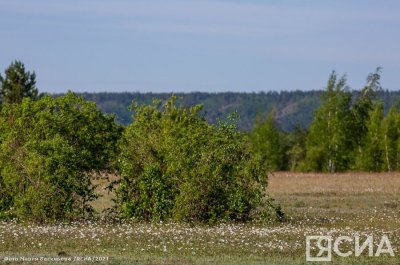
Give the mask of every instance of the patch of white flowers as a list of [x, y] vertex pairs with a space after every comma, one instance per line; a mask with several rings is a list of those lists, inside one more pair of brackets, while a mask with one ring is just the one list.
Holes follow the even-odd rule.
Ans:
[[175, 223], [141, 223], [126, 221], [115, 222], [93, 221], [74, 222], [67, 224], [44, 225], [30, 224], [20, 224], [14, 221], [6, 222], [0, 222], [0, 253], [6, 253], [43, 250], [47, 251], [71, 249], [78, 252], [108, 252], [112, 251], [129, 252], [185, 252], [191, 255], [204, 254], [238, 252], [259, 254], [272, 252], [279, 253], [283, 252], [288, 253], [304, 250], [305, 242], [305, 236], [312, 235], [352, 236], [357, 235], [365, 236], [370, 235], [392, 235], [391, 239], [399, 238], [399, 229], [392, 230], [384, 229], [372, 225], [395, 217], [387, 213], [381, 216], [377, 215], [371, 215], [371, 226], [341, 225], [343, 221], [339, 218], [333, 218], [319, 224], [317, 219], [290, 220], [280, 224], [267, 225], [255, 224], [222, 224], [214, 226], [194, 225]]

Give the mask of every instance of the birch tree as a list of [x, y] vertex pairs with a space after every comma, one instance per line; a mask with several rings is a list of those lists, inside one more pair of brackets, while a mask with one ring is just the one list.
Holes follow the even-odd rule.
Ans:
[[351, 103], [351, 95], [346, 85], [346, 76], [338, 78], [336, 73], [333, 71], [329, 78], [326, 90], [322, 96], [322, 103], [320, 107], [316, 112], [312, 123], [310, 129], [306, 144], [307, 148], [305, 166], [308, 170], [315, 171], [322, 171], [333, 172], [347, 170], [350, 158], [350, 151], [352, 147], [351, 134], [351, 113], [350, 109]]

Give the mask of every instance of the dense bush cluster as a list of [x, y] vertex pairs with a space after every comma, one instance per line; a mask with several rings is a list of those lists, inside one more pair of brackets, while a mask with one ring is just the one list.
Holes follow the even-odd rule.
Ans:
[[21, 104], [6, 104], [1, 107], [0, 118], [0, 215], [4, 217], [14, 217], [42, 222], [60, 219], [70, 219], [84, 216], [93, 212], [89, 202], [97, 198], [90, 177], [94, 170], [102, 170], [107, 168], [110, 160], [114, 155], [121, 129], [114, 121], [113, 117], [104, 115], [93, 103], [88, 102], [69, 92], [66, 96], [57, 98], [43, 97], [37, 101], [26, 97]]
[[270, 203], [266, 198], [265, 190], [267, 182], [266, 170], [261, 160], [253, 156], [245, 134], [239, 132], [231, 120], [214, 125], [207, 123], [199, 114], [200, 106], [188, 108], [178, 107], [175, 103], [175, 98], [171, 98], [162, 106], [158, 103], [151, 105], [135, 105], [134, 109], [135, 113], [134, 122], [126, 128], [120, 144], [119, 168], [121, 176], [121, 180], [117, 189], [117, 204], [123, 217], [132, 217], [143, 220], [162, 220], [169, 219], [181, 221], [197, 221], [210, 223], [223, 220], [231, 220], [244, 221], [268, 212]]
[[69, 220], [88, 217], [94, 212], [90, 202], [97, 198], [92, 179], [93, 173], [108, 170], [116, 170], [121, 177], [119, 181], [110, 185], [116, 193], [116, 208], [119, 217], [150, 221], [167, 220], [204, 222], [209, 223], [232, 220], [243, 221], [277, 214], [282, 218], [282, 213], [265, 194], [267, 175], [265, 165], [259, 156], [255, 156], [246, 134], [239, 132], [232, 119], [212, 126], [200, 116], [200, 106], [188, 108], [176, 106], [174, 96], [162, 106], [158, 104], [134, 106], [134, 122], [124, 129], [116, 123], [114, 117], [102, 113], [93, 102], [89, 102], [71, 92], [62, 97], [39, 96], [35, 84], [35, 75], [25, 71], [23, 63], [16, 61], [7, 69], [5, 77], [0, 76], [1, 103], [0, 116], [0, 218], [12, 218], [40, 222], [49, 222], [57, 220]]

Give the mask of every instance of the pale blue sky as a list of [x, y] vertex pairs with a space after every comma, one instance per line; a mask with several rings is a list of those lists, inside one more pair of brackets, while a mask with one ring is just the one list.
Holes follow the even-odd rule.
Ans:
[[15, 59], [22, 60], [28, 69], [36, 71], [39, 90], [48, 92], [83, 91], [151, 91], [155, 92], [186, 91], [236, 91], [303, 90], [320, 89], [324, 87], [330, 73], [334, 69], [340, 74], [347, 73], [350, 86], [354, 89], [361, 88], [365, 83], [366, 76], [378, 66], [383, 67], [382, 86], [390, 90], [400, 89], [400, 1], [394, 0], [377, 1], [367, 0], [316, 0], [312, 1], [288, 0], [277, 1], [203, 0], [146, 0], [142, 1], [36, 0], [0, 0], [0, 69], [1, 73]]

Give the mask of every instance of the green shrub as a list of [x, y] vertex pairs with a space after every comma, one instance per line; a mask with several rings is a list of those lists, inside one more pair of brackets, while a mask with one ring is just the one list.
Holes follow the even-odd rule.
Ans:
[[265, 190], [267, 183], [267, 174], [262, 161], [257, 159], [252, 155], [246, 135], [238, 131], [233, 121], [221, 122], [217, 125], [211, 125], [199, 116], [200, 106], [188, 108], [178, 107], [173, 96], [163, 107], [157, 100], [153, 105], [134, 105], [134, 122], [127, 127], [120, 143], [120, 153], [118, 163], [121, 179], [116, 188], [116, 199], [118, 210], [122, 217], [151, 221], [167, 220], [205, 222], [210, 223], [229, 220], [244, 221], [260, 216], [270, 210], [270, 201], [266, 197]]
[[66, 96], [57, 98], [44, 97], [36, 101], [25, 98], [21, 104], [6, 104], [1, 108], [0, 128], [0, 217], [16, 217], [22, 220], [31, 220], [40, 222], [81, 217], [93, 211], [89, 203], [96, 197], [90, 177], [94, 170], [108, 169], [110, 159], [114, 156], [116, 149], [116, 144], [122, 129], [114, 123], [114, 117], [103, 115], [94, 103], [88, 102], [70, 92]]

